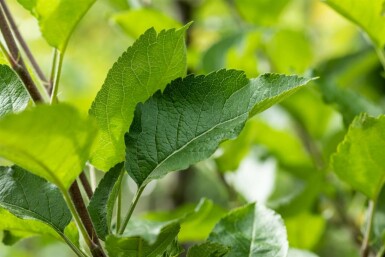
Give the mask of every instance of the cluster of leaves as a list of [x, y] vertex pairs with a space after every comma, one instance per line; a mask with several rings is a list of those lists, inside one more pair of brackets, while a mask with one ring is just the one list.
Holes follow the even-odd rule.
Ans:
[[[2, 52], [8, 61], [0, 67], [0, 227], [3, 232], [3, 244], [13, 244], [21, 239], [35, 235], [47, 235], [66, 243], [77, 256], [226, 257], [250, 256], [261, 257], [314, 257], [313, 250], [321, 256], [358, 256], [355, 243], [352, 250], [339, 248], [339, 233], [349, 230], [347, 242], [358, 241], [362, 257], [371, 255], [384, 256], [384, 208], [380, 201], [385, 181], [382, 153], [385, 125], [380, 97], [374, 97], [381, 89], [356, 89], [363, 83], [378, 85], [384, 81], [379, 75], [379, 63], [385, 68], [383, 0], [375, 0], [368, 3], [359, 0], [325, 1], [328, 5], [359, 26], [368, 36], [372, 45], [357, 53], [336, 59], [321, 58], [312, 76], [282, 75], [275, 73], [264, 73], [264, 62], [269, 64], [269, 71], [304, 73], [313, 63], [312, 51], [304, 31], [281, 28], [272, 32], [269, 27], [280, 22], [291, 0], [280, 0], [273, 3], [260, 0], [204, 1], [199, 4], [187, 1], [178, 1], [184, 24], [194, 13], [197, 23], [184, 25], [155, 8], [129, 9], [113, 15], [113, 20], [127, 34], [136, 40], [118, 59], [109, 71], [87, 114], [67, 104], [58, 103], [58, 91], [64, 57], [72, 32], [96, 0], [17, 1], [37, 19], [42, 36], [55, 51], [50, 80], [45, 79], [23, 45], [4, 1], [0, 0], [1, 14], [7, 21], [0, 25], [6, 46], [2, 45]], [[202, 174], [201, 163], [212, 164], [224, 183], [241, 172], [245, 163], [252, 157], [261, 161], [274, 159], [277, 172], [275, 191], [263, 200], [247, 196], [255, 184], [249, 188], [229, 183], [226, 188], [230, 196], [224, 200], [233, 202], [224, 209], [205, 197], [195, 206], [183, 206], [171, 212], [155, 213], [131, 218], [136, 206], [148, 184], [164, 177], [172, 171], [184, 170], [192, 166]], [[222, 16], [224, 35], [202, 53], [195, 33], [212, 33], [204, 14], [214, 9]], [[273, 126], [271, 120], [255, 116], [282, 101], [281, 108], [292, 121], [290, 129], [281, 129]], [[87, 167], [98, 168], [102, 177], [95, 190], [90, 189], [87, 180]], [[126, 174], [134, 181], [135, 193], [130, 205], [124, 206]], [[30, 60], [33, 69], [27, 69], [10, 37], [9, 27]], [[338, 113], [347, 129], [330, 126]], [[109, 0], [118, 9], [126, 9], [127, 1]], [[329, 247], [333, 238], [321, 241], [323, 235], [335, 235], [338, 244]], [[77, 180], [82, 182], [84, 195], [79, 189]], [[197, 72], [205, 75], [187, 74], [187, 70]], [[37, 76], [29, 75], [30, 70], [35, 70]], [[302, 87], [311, 82], [315, 87]], [[341, 185], [339, 181], [345, 181], [349, 186]], [[219, 147], [220, 153], [211, 158]], [[356, 214], [347, 212], [349, 206]]]

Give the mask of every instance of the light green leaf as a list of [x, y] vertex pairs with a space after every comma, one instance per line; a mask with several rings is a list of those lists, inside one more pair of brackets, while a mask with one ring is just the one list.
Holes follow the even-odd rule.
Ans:
[[222, 70], [205, 76], [195, 76], [191, 75], [183, 79], [177, 79], [167, 86], [164, 92], [158, 92], [143, 104], [137, 106], [135, 117], [129, 131], [125, 136], [126, 144], [126, 168], [129, 174], [139, 186], [144, 186], [153, 179], [161, 178], [169, 172], [183, 169], [212, 155], [222, 141], [236, 137], [240, 132], [248, 118], [266, 109], [297, 90], [310, 79], [274, 74], [266, 74], [249, 81], [242, 72], [233, 70]]
[[288, 245], [285, 227], [281, 218], [281, 217], [276, 214], [262, 205], [258, 204], [250, 204], [243, 207], [233, 210], [218, 223], [210, 235], [207, 241], [221, 244], [230, 248], [230, 252], [225, 257], [243, 257], [247, 256], [252, 257], [286, 257], [288, 250]]
[[[180, 231], [178, 235], [178, 240], [183, 243], [184, 242], [188, 242], [201, 241], [205, 240], [214, 227], [217, 222], [223, 217], [226, 212], [223, 208], [214, 204], [211, 200], [203, 198], [196, 206], [189, 205], [185, 205], [177, 209], [173, 210], [169, 212], [161, 212], [147, 213], [144, 217], [145, 219], [155, 221], [160, 221], [164, 222], [173, 220], [179, 222], [181, 227]], [[199, 230], [195, 229], [199, 226]]]
[[115, 14], [112, 18], [126, 33], [128, 35], [133, 38], [138, 38], [143, 32], [152, 27], [157, 31], [174, 28], [181, 27], [180, 23], [159, 11], [154, 9], [144, 8], [142, 9], [133, 9], [122, 12]]
[[371, 199], [376, 200], [381, 189], [385, 181], [385, 172], [384, 168], [385, 162], [383, 156], [383, 147], [385, 143], [385, 116], [382, 115], [377, 118], [370, 117], [364, 113], [355, 118], [351, 124], [347, 133], [342, 143], [338, 146], [337, 153], [332, 156], [332, 166], [335, 172], [341, 180], [347, 183], [355, 189], [363, 193]]
[[369, 36], [375, 45], [380, 48], [384, 47], [385, 41], [385, 18], [382, 14], [383, 6], [383, 0], [373, 0], [369, 1], [355, 0], [325, 0], [325, 2], [342, 15], [362, 28]]
[[41, 105], [18, 114], [11, 114], [6, 116], [0, 120], [0, 156], [12, 162], [37, 175], [42, 177], [55, 184], [63, 190], [68, 189], [72, 182], [77, 178], [89, 156], [93, 140], [97, 133], [96, 125], [89, 118], [83, 117], [74, 108], [64, 104], [58, 104], [53, 106]]
[[110, 227], [111, 223], [113, 209], [116, 198], [119, 191], [120, 182], [119, 181], [120, 175], [123, 170], [124, 163], [120, 163], [115, 166], [109, 171], [108, 171], [100, 182], [93, 195], [87, 208], [88, 208], [89, 213], [95, 227], [96, 232], [100, 239], [105, 240], [105, 238], [111, 231]]
[[228, 253], [229, 249], [220, 244], [219, 244], [208, 242], [193, 246], [188, 250], [187, 257], [222, 257], [226, 255]]
[[124, 236], [120, 237], [113, 235], [107, 235], [106, 248], [110, 256], [119, 257], [159, 257], [167, 251], [169, 245], [173, 243], [179, 231], [179, 224], [175, 222], [162, 223], [146, 222], [133, 222], [131, 221], [125, 232]]
[[72, 33], [81, 19], [93, 4], [96, 0], [17, 0], [21, 5], [28, 10], [38, 19], [40, 28], [43, 36], [51, 46], [63, 51], [64, 51]]
[[5, 65], [0, 65], [0, 117], [1, 117], [8, 113], [17, 112], [24, 110], [28, 103], [29, 99], [29, 95], [25, 89], [23, 84], [19, 78], [9, 66]]
[[96, 138], [96, 150], [92, 156], [91, 161], [97, 168], [105, 171], [120, 162], [124, 161], [124, 134], [129, 128], [133, 118], [136, 105], [140, 102], [144, 101], [159, 89], [163, 90], [170, 81], [176, 78], [183, 76], [186, 72], [186, 52], [184, 40], [184, 33], [188, 25], [178, 30], [171, 30], [163, 31], [157, 34], [154, 29], [149, 29], [122, 55], [109, 72], [102, 88], [99, 92], [90, 110], [90, 115], [95, 116], [102, 133]]
[[52, 184], [39, 177], [28, 172], [17, 166], [11, 167], [0, 167], [0, 206], [20, 218], [25, 219], [31, 219], [38, 220], [50, 226], [59, 233], [63, 234], [65, 228], [71, 220], [72, 216], [58, 188]]

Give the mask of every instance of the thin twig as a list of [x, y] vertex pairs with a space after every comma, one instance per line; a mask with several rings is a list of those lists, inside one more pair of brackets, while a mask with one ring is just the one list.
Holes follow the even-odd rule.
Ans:
[[58, 101], [57, 95], [58, 93], [59, 83], [61, 75], [62, 66], [64, 58], [64, 55], [65, 49], [63, 49], [62, 52], [58, 52], [58, 63], [56, 69], [55, 78], [53, 82], [53, 86], [51, 94], [51, 104], [53, 103], [57, 103]]
[[53, 58], [51, 67], [51, 71], [49, 84], [48, 93], [50, 97], [52, 95], [53, 85], [56, 73], [57, 67], [57, 58], [59, 53], [58, 49], [55, 48], [53, 51]]
[[75, 180], [71, 186], [69, 190], [69, 193], [74, 204], [77, 212], [85, 228], [88, 235], [91, 239], [91, 243], [90, 248], [91, 252], [94, 257], [104, 257], [106, 256], [102, 248], [96, 233], [92, 222], [87, 209], [84, 203], [77, 181]]
[[145, 186], [141, 186], [143, 187], [139, 187], [135, 195], [130, 206], [127, 214], [124, 219], [123, 223], [118, 233], [119, 235], [123, 234], [124, 231], [132, 215], [135, 208], [142, 193], [145, 188]]
[[29, 48], [22, 36], [19, 30], [5, 1], [6, 0], [0, 0], [0, 3], [11, 28], [15, 37], [19, 43], [24, 52], [31, 64], [37, 75], [46, 89], [50, 88], [49, 87], [49, 82], [46, 78], [40, 67], [36, 61]]
[[370, 248], [369, 246], [371, 233], [372, 231], [372, 227], [375, 211], [375, 201], [371, 200], [370, 199], [367, 213], [367, 222], [364, 236], [361, 249], [361, 256], [364, 257], [368, 257], [370, 252]]
[[14, 39], [11, 30], [3, 12], [3, 8], [0, 8], [0, 29], [8, 48], [9, 52], [11, 64], [13, 68], [19, 76], [23, 82], [26, 88], [34, 102], [38, 103], [44, 101], [44, 100], [34, 82], [31, 77], [25, 64], [20, 54], [20, 52]]
[[93, 195], [93, 191], [91, 187], [84, 171], [83, 170], [79, 177], [83, 187], [89, 199], [91, 199]]

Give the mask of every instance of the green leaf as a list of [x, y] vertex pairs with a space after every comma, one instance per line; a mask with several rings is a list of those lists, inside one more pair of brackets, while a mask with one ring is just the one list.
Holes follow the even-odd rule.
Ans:
[[222, 257], [226, 255], [229, 251], [229, 249], [220, 244], [219, 244], [208, 242], [193, 246], [188, 250], [187, 257]]
[[[147, 213], [144, 217], [145, 219], [155, 221], [160, 221], [164, 222], [173, 220], [179, 222], [181, 227], [178, 237], [180, 242], [188, 242], [201, 241], [205, 240], [214, 227], [217, 222], [223, 217], [226, 212], [223, 208], [220, 207], [215, 204], [211, 200], [203, 198], [196, 206], [189, 205], [185, 205], [177, 209], [173, 210], [169, 212], [159, 212]], [[195, 229], [199, 226], [199, 230]]]
[[356, 117], [351, 124], [347, 133], [342, 143], [338, 146], [337, 153], [332, 156], [332, 165], [335, 172], [341, 180], [347, 183], [355, 189], [363, 193], [371, 199], [376, 200], [381, 189], [385, 181], [385, 172], [384, 168], [383, 147], [385, 143], [385, 116], [380, 116], [377, 118], [369, 117], [366, 113]]
[[29, 101], [29, 95], [25, 89], [23, 84], [19, 78], [15, 73], [9, 66], [5, 65], [0, 65], [0, 117], [1, 117], [8, 113], [17, 112], [21, 111], [25, 109]]
[[50, 226], [59, 233], [64, 233], [64, 230], [71, 220], [72, 216], [58, 188], [50, 183], [39, 177], [28, 172], [17, 166], [11, 167], [0, 167], [0, 206], [20, 218], [25, 219], [33, 219], [41, 221]]
[[178, 30], [173, 30], [162, 31], [158, 35], [154, 29], [149, 29], [122, 55], [109, 72], [105, 81], [90, 109], [90, 115], [95, 116], [101, 131], [96, 140], [96, 150], [92, 156], [91, 161], [97, 168], [105, 171], [120, 162], [124, 161], [124, 134], [129, 128], [134, 115], [135, 106], [140, 102], [144, 101], [159, 89], [163, 90], [169, 81], [182, 76], [186, 73], [186, 52], [184, 40], [184, 33], [189, 25], [187, 25]]
[[25, 111], [19, 114], [11, 114], [6, 116], [0, 120], [0, 156], [11, 161], [29, 171], [37, 175], [42, 177], [55, 184], [62, 190], [68, 189], [72, 182], [77, 178], [89, 156], [92, 145], [93, 139], [97, 133], [96, 125], [88, 118], [82, 117], [74, 108], [64, 104], [58, 104], [52, 106], [40, 105], [30, 110]]
[[96, 0], [17, 0], [21, 5], [28, 10], [38, 19], [40, 28], [43, 36], [51, 46], [56, 48], [64, 52], [67, 44], [72, 33], [81, 19], [93, 4]]
[[118, 184], [120, 187], [119, 179], [121, 174], [123, 170], [124, 163], [120, 163], [115, 166], [109, 171], [108, 171], [100, 182], [93, 195], [88, 206], [88, 210], [91, 218], [93, 222], [97, 234], [100, 239], [105, 240], [105, 238], [111, 231], [110, 227], [114, 205], [119, 189]]
[[137, 38], [146, 30], [152, 27], [157, 31], [179, 27], [182, 25], [179, 22], [173, 19], [159, 11], [154, 9], [144, 8], [142, 9], [135, 9], [129, 10], [115, 14], [112, 18], [126, 33], [128, 35], [133, 38]]
[[373, 0], [369, 1], [353, 0], [325, 0], [325, 2], [342, 15], [363, 29], [369, 36], [373, 42], [378, 48], [382, 48], [385, 43], [385, 18], [382, 14], [383, 6], [383, 0]]
[[210, 235], [207, 241], [221, 244], [230, 248], [230, 252], [225, 256], [230, 257], [242, 257], [246, 256], [253, 257], [268, 257], [272, 256], [277, 257], [286, 257], [288, 250], [288, 245], [285, 227], [281, 218], [281, 217], [276, 214], [262, 205], [253, 203], [237, 209], [233, 210], [218, 223]]
[[183, 79], [177, 79], [167, 86], [164, 92], [158, 92], [143, 104], [137, 106], [135, 117], [129, 131], [125, 136], [126, 144], [126, 168], [129, 174], [139, 186], [144, 186], [153, 179], [159, 179], [171, 171], [184, 169], [190, 165], [207, 158], [212, 155], [222, 141], [236, 137], [240, 132], [248, 118], [266, 109], [297, 90], [310, 79], [274, 74], [266, 74], [249, 81], [242, 72], [233, 70], [222, 70], [205, 76], [195, 76], [191, 75]]
[[169, 245], [173, 243], [179, 231], [179, 224], [175, 222], [162, 223], [146, 222], [134, 222], [130, 221], [129, 225], [126, 230], [123, 237], [112, 235], [107, 235], [106, 248], [110, 256], [119, 257], [158, 257], [167, 251]]

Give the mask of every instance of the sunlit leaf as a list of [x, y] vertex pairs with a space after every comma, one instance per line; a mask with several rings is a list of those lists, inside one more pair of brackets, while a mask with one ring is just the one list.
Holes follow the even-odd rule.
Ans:
[[347, 183], [355, 189], [363, 193], [373, 200], [377, 199], [379, 193], [385, 181], [385, 171], [383, 167], [385, 164], [382, 150], [385, 143], [385, 116], [380, 116], [377, 118], [369, 117], [366, 113], [356, 117], [351, 124], [347, 133], [343, 141], [338, 147], [337, 153], [332, 157], [332, 165], [335, 172], [341, 180]]
[[77, 178], [89, 156], [93, 141], [97, 131], [94, 122], [78, 113], [74, 108], [64, 104], [59, 104], [51, 106], [41, 105], [18, 114], [11, 114], [6, 116], [0, 120], [0, 156], [11, 161], [29, 171], [48, 180], [63, 189], [68, 189], [72, 182]]
[[90, 110], [90, 115], [95, 117], [100, 128], [101, 132], [96, 139], [96, 151], [92, 154], [91, 162], [99, 169], [106, 171], [116, 164], [124, 160], [124, 134], [129, 128], [133, 118], [136, 105], [140, 102], [144, 101], [159, 89], [163, 90], [168, 83], [175, 78], [186, 75], [186, 53], [184, 39], [184, 33], [188, 25], [178, 30], [173, 30], [162, 31], [158, 35], [154, 29], [150, 29], [143, 34], [118, 60], [111, 69], [108, 74], [104, 84], [95, 99]]
[[324, 0], [328, 4], [338, 12], [356, 24], [360, 27], [366, 32], [377, 47], [382, 48], [385, 43], [385, 18], [382, 12], [383, 8], [383, 0], [373, 0], [369, 1], [353, 0]]
[[38, 20], [42, 34], [50, 45], [62, 51], [64, 51], [71, 35], [78, 23], [95, 1], [96, 0], [17, 0], [21, 5], [32, 13]]

